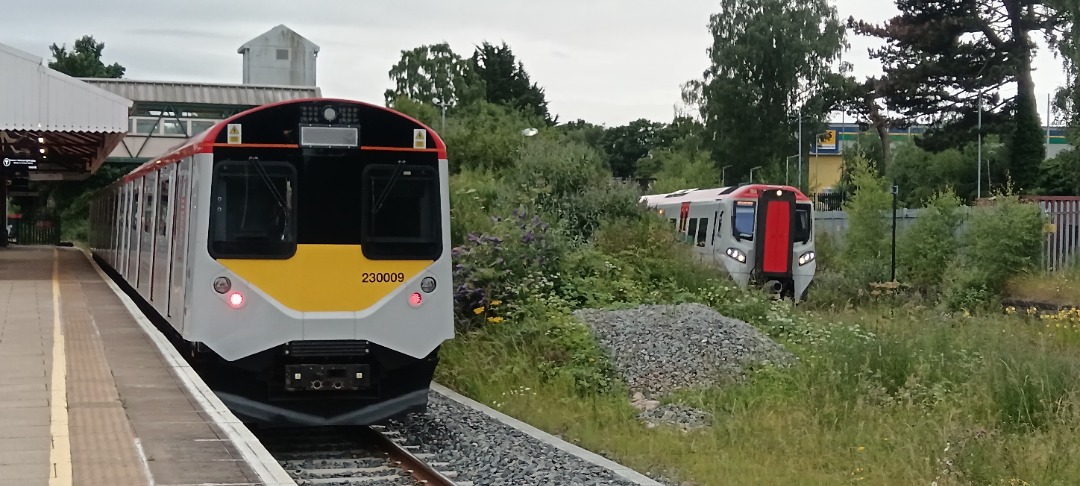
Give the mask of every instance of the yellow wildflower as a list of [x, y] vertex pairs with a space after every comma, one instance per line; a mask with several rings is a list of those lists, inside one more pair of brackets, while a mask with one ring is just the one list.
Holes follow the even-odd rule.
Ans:
[[491, 323], [500, 323], [505, 319], [502, 317], [496, 316], [494, 317], [490, 317], [486, 320]]
[[859, 451], [860, 451], [860, 452], [865, 450], [865, 447], [864, 446], [860, 446], [856, 449]]
[[502, 301], [500, 300], [494, 300], [490, 302], [490, 304], [493, 308], [502, 304]]
[[476, 314], [478, 315], [484, 312], [485, 308], [481, 306], [475, 309], [474, 310], [474, 314]]

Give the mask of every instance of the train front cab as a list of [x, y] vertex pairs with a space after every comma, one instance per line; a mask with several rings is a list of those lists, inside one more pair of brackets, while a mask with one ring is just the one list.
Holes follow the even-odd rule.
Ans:
[[816, 271], [816, 258], [812, 227], [812, 207], [809, 201], [792, 187], [752, 186], [728, 191], [715, 201], [684, 202], [663, 207], [665, 212], [678, 212], [667, 217], [685, 242], [692, 245], [701, 258], [721, 265], [739, 287], [757, 286], [780, 297], [802, 300]]
[[[192, 273], [202, 304], [191, 312], [199, 327], [188, 332], [190, 340], [216, 344], [216, 352], [237, 368], [249, 371], [248, 387], [218, 393], [235, 412], [260, 423], [311, 425], [368, 424], [403, 412], [424, 410], [441, 343], [453, 337], [449, 231], [448, 166], [442, 142], [425, 126], [379, 107], [326, 100], [278, 105], [229, 122], [243, 126], [243, 144], [227, 145], [224, 132], [200, 169], [198, 200], [209, 203], [198, 209], [198, 244], [206, 250]], [[344, 146], [313, 148], [300, 129], [282, 137], [298, 124], [316, 124], [328, 105], [363, 128], [359, 136], [346, 130]], [[251, 213], [230, 203], [248, 204], [266, 179], [272, 179], [280, 197], [275, 203], [274, 191], [262, 191], [257, 210], [266, 217], [264, 226], [253, 225]], [[228, 292], [216, 292], [211, 283], [226, 276], [234, 289], [245, 292], [241, 309], [230, 305]], [[323, 121], [313, 136], [328, 137], [335, 126]], [[414, 149], [416, 133], [438, 145]], [[256, 236], [243, 234], [250, 225]]]

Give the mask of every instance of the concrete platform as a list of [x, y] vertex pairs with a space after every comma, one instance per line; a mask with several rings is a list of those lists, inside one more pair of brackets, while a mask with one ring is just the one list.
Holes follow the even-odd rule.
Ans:
[[0, 484], [37, 485], [184, 485], [205, 484], [252, 485], [292, 483], [266, 480], [282, 477], [283, 470], [267, 472], [264, 465], [252, 464], [252, 444], [237, 438], [240, 427], [206, 397], [193, 392], [192, 373], [158, 348], [163, 336], [152, 336], [124, 300], [81, 250], [43, 247], [0, 247], [0, 370], [0, 458]]

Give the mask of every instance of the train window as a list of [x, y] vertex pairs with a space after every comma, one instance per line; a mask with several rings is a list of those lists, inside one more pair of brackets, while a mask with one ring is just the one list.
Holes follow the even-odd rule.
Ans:
[[395, 164], [372, 164], [365, 168], [361, 176], [361, 191], [363, 195], [361, 209], [361, 235], [363, 242], [362, 249], [366, 257], [373, 259], [434, 259], [441, 253], [441, 229], [438, 173], [436, 167], [417, 165], [406, 165], [403, 160]]
[[686, 234], [683, 236], [686, 243], [693, 243], [697, 230], [698, 222], [698, 218], [691, 218], [688, 225]]
[[796, 209], [796, 226], [794, 236], [794, 240], [804, 244], [810, 241], [812, 231], [812, 222], [810, 214], [810, 205], [799, 204]]
[[707, 239], [709, 219], [707, 218], [701, 218], [698, 229], [697, 236], [696, 244], [700, 247], [704, 247], [706, 239]]
[[755, 228], [755, 203], [751, 202], [737, 201], [733, 213], [733, 235], [739, 240], [753, 240]]
[[292, 165], [287, 163], [263, 161], [254, 158], [246, 161], [225, 161], [216, 165], [211, 190], [211, 209], [209, 247], [210, 254], [215, 258], [253, 258], [286, 259], [295, 254], [296, 240], [294, 209], [296, 205], [296, 172]]
[[167, 219], [166, 219], [169, 200], [169, 190], [170, 178], [164, 174], [160, 174], [161, 180], [159, 188], [158, 209], [158, 216], [157, 220], [158, 226], [158, 234], [161, 236], [166, 236], [167, 224]]
[[154, 214], [154, 207], [153, 203], [154, 193], [154, 186], [150, 179], [149, 175], [143, 177], [144, 198], [143, 209], [143, 221], [142, 219], [143, 232], [149, 234], [152, 232], [152, 228], [151, 224]]

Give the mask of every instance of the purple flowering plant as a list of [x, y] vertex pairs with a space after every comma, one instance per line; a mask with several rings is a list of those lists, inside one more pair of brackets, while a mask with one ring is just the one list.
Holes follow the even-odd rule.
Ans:
[[456, 321], [465, 330], [476, 328], [486, 324], [498, 324], [516, 311], [515, 300], [540, 276], [554, 274], [562, 250], [552, 227], [539, 216], [519, 206], [509, 217], [492, 217], [493, 229], [487, 233], [469, 233], [464, 243], [453, 249], [455, 295], [454, 293]]

